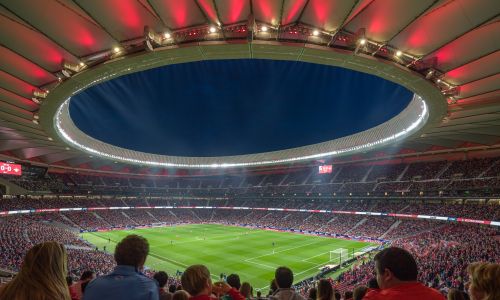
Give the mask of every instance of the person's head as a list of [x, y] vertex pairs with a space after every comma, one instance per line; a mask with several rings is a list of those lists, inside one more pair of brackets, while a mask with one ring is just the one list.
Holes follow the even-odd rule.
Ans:
[[357, 286], [353, 291], [353, 300], [362, 300], [363, 298], [367, 292], [368, 291], [368, 287], [364, 286]]
[[276, 284], [278, 288], [289, 288], [292, 286], [293, 280], [293, 274], [292, 270], [287, 267], [278, 267], [275, 272], [275, 278]]
[[67, 252], [62, 244], [55, 242], [45, 242], [34, 246], [26, 253], [19, 273], [8, 283], [0, 290], [0, 299], [57, 299], [70, 300], [69, 288], [66, 281], [67, 269]]
[[245, 298], [251, 298], [253, 297], [252, 293], [252, 289], [251, 285], [247, 282], [243, 282], [239, 291]]
[[315, 300], [317, 297], [317, 289], [315, 287], [311, 287], [308, 291], [308, 299], [310, 299]]
[[447, 297], [448, 300], [465, 300], [465, 298], [464, 293], [454, 288], [450, 288], [448, 292]]
[[375, 289], [379, 289], [379, 286], [376, 278], [371, 278], [368, 282], [368, 288]]
[[83, 295], [85, 292], [85, 290], [87, 286], [90, 282], [90, 280], [88, 280], [83, 282], [82, 281], [81, 287], [81, 291]]
[[257, 298], [261, 298], [262, 294], [260, 290], [259, 289], [256, 293]]
[[184, 290], [176, 290], [172, 297], [172, 300], [188, 300], [190, 297], [189, 293]]
[[278, 288], [276, 281], [276, 279], [272, 279], [270, 283], [270, 294], [274, 293]]
[[230, 286], [238, 290], [242, 287], [241, 286], [240, 277], [236, 274], [229, 274], [231, 275], [227, 276], [226, 281]]
[[489, 300], [500, 299], [500, 264], [481, 262], [473, 263], [469, 265], [467, 270], [469, 274], [469, 294], [472, 300]]
[[416, 262], [412, 255], [406, 250], [396, 247], [389, 247], [376, 254], [374, 258], [375, 262], [375, 267], [378, 285], [382, 289], [384, 289], [399, 285], [406, 282], [416, 281], [418, 273]]
[[344, 299], [347, 300], [351, 299], [353, 298], [353, 294], [352, 291], [346, 291], [344, 294]]
[[335, 290], [334, 298], [335, 296], [335, 300], [341, 300], [341, 296], [340, 292], [336, 291]]
[[83, 272], [80, 278], [80, 281], [87, 281], [91, 280], [95, 278], [95, 272], [88, 270]]
[[183, 289], [187, 291], [191, 296], [206, 295], [210, 295], [212, 288], [212, 283], [210, 277], [210, 273], [206, 266], [202, 265], [192, 265], [185, 270], [181, 277], [181, 281]]
[[148, 241], [144, 238], [138, 235], [129, 235], [121, 240], [116, 246], [114, 256], [117, 265], [123, 265], [132, 266], [140, 270], [143, 267], [149, 252], [149, 245]]
[[160, 288], [164, 288], [168, 281], [168, 275], [167, 273], [163, 271], [159, 271], [153, 275], [153, 278], [157, 281]]
[[320, 279], [317, 284], [317, 299], [320, 300], [332, 300], [334, 296], [334, 292], [333, 288], [331, 284], [328, 280], [324, 279]]
[[168, 289], [170, 293], [175, 293], [176, 291], [177, 290], [176, 285], [172, 284], [170, 284]]

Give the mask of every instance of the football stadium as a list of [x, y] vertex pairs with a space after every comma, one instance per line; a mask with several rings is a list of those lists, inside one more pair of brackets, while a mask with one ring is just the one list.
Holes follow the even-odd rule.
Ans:
[[260, 300], [461, 299], [500, 300], [500, 1], [489, 0], [0, 0], [0, 295], [0, 299]]

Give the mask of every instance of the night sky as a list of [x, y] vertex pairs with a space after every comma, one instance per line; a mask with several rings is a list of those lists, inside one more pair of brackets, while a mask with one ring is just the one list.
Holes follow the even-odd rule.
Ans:
[[389, 120], [406, 107], [412, 98], [412, 93], [399, 85], [374, 76], [341, 68], [300, 62], [246, 59], [205, 61], [172, 65], [127, 75], [92, 87], [73, 97], [70, 104], [70, 114], [75, 124], [84, 132], [97, 139], [117, 146], [150, 153], [181, 156], [217, 156], [245, 154], [279, 150], [322, 142], [365, 130]]

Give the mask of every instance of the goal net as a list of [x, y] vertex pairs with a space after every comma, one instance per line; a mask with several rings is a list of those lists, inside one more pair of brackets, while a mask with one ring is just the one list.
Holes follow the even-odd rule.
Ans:
[[330, 261], [340, 264], [345, 261], [348, 260], [348, 249], [343, 248], [339, 248], [332, 251], [330, 251]]

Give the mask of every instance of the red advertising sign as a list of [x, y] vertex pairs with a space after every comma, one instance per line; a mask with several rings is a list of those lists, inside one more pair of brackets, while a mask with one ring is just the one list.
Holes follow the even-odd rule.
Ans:
[[20, 176], [22, 175], [22, 169], [20, 164], [14, 164], [2, 162], [0, 162], [0, 174], [8, 174]]
[[320, 165], [319, 168], [319, 174], [323, 174], [332, 173], [332, 165]]

